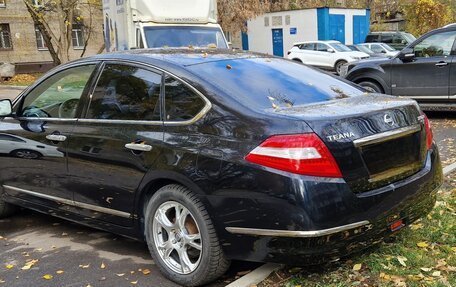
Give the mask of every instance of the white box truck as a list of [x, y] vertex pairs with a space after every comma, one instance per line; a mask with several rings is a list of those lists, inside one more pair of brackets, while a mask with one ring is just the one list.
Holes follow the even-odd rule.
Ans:
[[119, 51], [139, 48], [196, 47], [228, 48], [228, 44], [217, 19], [217, 0], [103, 0], [104, 22], [104, 33], [107, 52]]

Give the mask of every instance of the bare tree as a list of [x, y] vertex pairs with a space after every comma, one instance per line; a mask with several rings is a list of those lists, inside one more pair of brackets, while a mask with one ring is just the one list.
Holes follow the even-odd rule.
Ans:
[[100, 0], [86, 0], [82, 1], [78, 0], [47, 0], [39, 1], [37, 6], [37, 1], [27, 0], [23, 0], [36, 26], [42, 35], [45, 43], [53, 60], [54, 64], [58, 65], [70, 61], [70, 49], [72, 46], [72, 37], [73, 25], [79, 25], [84, 32], [83, 47], [80, 57], [84, 56], [89, 42], [92, 36], [94, 29], [101, 29], [101, 27], [94, 27], [94, 17], [101, 14], [102, 7]]

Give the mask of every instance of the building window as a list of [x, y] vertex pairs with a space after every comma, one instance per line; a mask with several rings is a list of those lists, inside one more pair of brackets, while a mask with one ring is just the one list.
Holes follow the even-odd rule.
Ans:
[[38, 50], [48, 50], [48, 48], [44, 40], [44, 38], [42, 34], [39, 30], [38, 27], [35, 27], [35, 31], [37, 46]]
[[83, 29], [82, 25], [73, 25], [72, 34], [72, 40], [73, 48], [76, 49], [83, 49], [84, 47]]
[[272, 26], [282, 26], [283, 24], [283, 17], [281, 16], [272, 16]]
[[285, 18], [285, 23], [288, 27], [291, 23], [291, 16], [290, 15], [286, 15]]
[[270, 23], [269, 25], [269, 17], [265, 17], [264, 19], [264, 23], [265, 27], [269, 27]]
[[0, 8], [6, 7], [6, 0], [0, 0]]
[[0, 49], [12, 49], [12, 43], [10, 29], [9, 24], [0, 24]]

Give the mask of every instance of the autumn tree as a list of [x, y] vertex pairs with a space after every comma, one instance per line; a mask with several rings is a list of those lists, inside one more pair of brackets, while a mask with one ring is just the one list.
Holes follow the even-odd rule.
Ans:
[[70, 49], [72, 46], [72, 35], [73, 25], [78, 25], [84, 30], [83, 47], [80, 56], [83, 57], [86, 51], [89, 42], [93, 34], [94, 29], [101, 29], [101, 27], [95, 27], [94, 17], [101, 17], [102, 5], [100, 0], [43, 0], [39, 1], [27, 0], [23, 0], [36, 26], [41, 33], [44, 41], [47, 47], [55, 65], [70, 61]]
[[451, 7], [437, 0], [418, 0], [413, 3], [408, 4], [404, 8], [405, 16], [407, 21], [406, 24], [406, 30], [410, 32], [415, 35], [421, 35], [429, 31], [434, 29], [439, 28], [453, 21], [452, 11]]
[[259, 15], [269, 11], [270, 4], [269, 0], [218, 0], [218, 7], [219, 21], [221, 25], [225, 31], [237, 31], [246, 29], [245, 25], [247, 21]]

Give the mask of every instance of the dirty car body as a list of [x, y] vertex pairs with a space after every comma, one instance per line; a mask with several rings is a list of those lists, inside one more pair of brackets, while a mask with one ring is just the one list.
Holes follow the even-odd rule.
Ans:
[[[369, 94], [336, 78], [295, 62], [263, 55], [228, 51], [175, 50], [169, 51], [139, 51], [102, 55], [76, 61], [57, 68], [22, 94], [14, 103], [15, 115], [2, 119], [0, 133], [15, 135], [56, 146], [66, 156], [58, 158], [43, 156], [39, 161], [0, 157], [2, 199], [8, 202], [134, 238], [144, 240], [145, 203], [162, 187], [171, 183], [183, 186], [195, 194], [207, 210], [224, 252], [229, 259], [296, 264], [312, 264], [336, 259], [372, 245], [428, 213], [433, 208], [437, 189], [443, 180], [438, 150], [434, 143], [427, 119], [413, 100]], [[111, 64], [143, 69], [159, 74], [156, 113], [152, 120], [134, 118], [112, 119], [111, 114], [129, 109], [128, 115], [137, 115], [141, 108], [126, 108], [128, 101], [105, 99], [102, 106], [94, 103], [101, 75]], [[49, 78], [67, 69], [83, 65], [92, 65], [79, 102], [75, 105], [62, 103], [56, 116], [48, 117], [35, 111], [24, 115], [27, 97]], [[173, 117], [179, 110], [192, 105], [183, 99], [175, 99], [176, 109], [169, 109], [167, 105], [169, 87], [167, 77], [172, 77], [183, 83], [199, 97], [198, 104], [187, 116]], [[110, 106], [110, 113], [100, 116], [94, 108], [101, 109]], [[146, 143], [151, 149], [132, 149]], [[68, 115], [68, 109], [74, 109], [64, 120], [58, 115]]]

